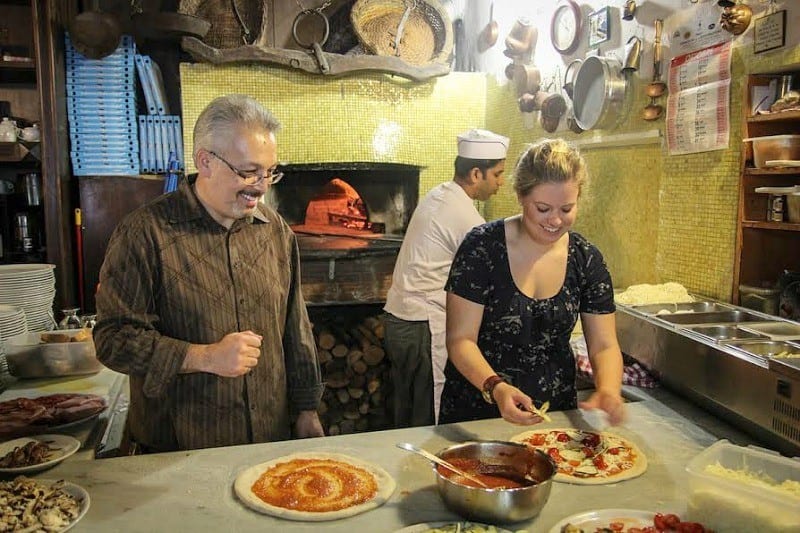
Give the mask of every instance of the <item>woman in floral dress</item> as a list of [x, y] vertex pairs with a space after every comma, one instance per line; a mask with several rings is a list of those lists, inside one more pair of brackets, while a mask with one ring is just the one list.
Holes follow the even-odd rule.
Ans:
[[447, 285], [447, 336], [448, 362], [445, 370], [446, 382], [442, 396], [440, 424], [500, 416], [516, 424], [536, 424], [542, 419], [528, 410], [534, 402], [537, 407], [547, 400], [554, 411], [578, 408], [575, 383], [576, 365], [568, 340], [577, 321], [580, 317], [595, 378], [595, 391], [580, 408], [605, 410], [612, 425], [623, 421], [624, 409], [621, 395], [622, 357], [616, 336], [612, 280], [599, 250], [578, 233], [569, 230], [576, 220], [578, 199], [587, 175], [586, 164], [576, 149], [560, 139], [545, 139], [530, 146], [520, 159], [514, 173], [514, 186], [523, 213], [475, 227], [461, 244], [452, 265]]

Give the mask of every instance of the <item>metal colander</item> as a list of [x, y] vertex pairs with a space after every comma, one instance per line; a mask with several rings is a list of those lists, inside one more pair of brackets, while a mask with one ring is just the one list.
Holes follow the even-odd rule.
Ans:
[[[364, 47], [375, 55], [399, 57], [409, 64], [422, 65], [430, 63], [445, 63], [449, 62], [453, 47], [453, 36], [452, 23], [443, 8], [436, 1], [408, 0], [357, 0], [352, 9], [350, 18], [357, 37]], [[400, 33], [399, 46], [397, 37]]]

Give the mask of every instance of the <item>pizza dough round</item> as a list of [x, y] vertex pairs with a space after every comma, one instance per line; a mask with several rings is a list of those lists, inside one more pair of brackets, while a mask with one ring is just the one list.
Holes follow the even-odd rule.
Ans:
[[[234, 491], [239, 499], [248, 507], [256, 511], [281, 518], [299, 521], [324, 521], [341, 519], [359, 514], [384, 504], [392, 495], [396, 487], [396, 483], [389, 473], [379, 466], [344, 454], [317, 452], [301, 452], [284, 456], [250, 467], [239, 474], [234, 483]], [[266, 502], [253, 493], [252, 487], [266, 471], [282, 464], [300, 460], [336, 461], [354, 468], [353, 473], [358, 475], [359, 469], [371, 475], [377, 486], [376, 494], [369, 500], [340, 509], [329, 511], [306, 511], [277, 506]], [[330, 498], [346, 498], [345, 495], [330, 494]]]
[[[538, 446], [526, 441], [534, 435], [548, 435], [554, 432], [561, 432], [573, 435], [598, 435], [601, 439], [599, 447], [609, 449], [618, 446], [623, 446], [630, 449], [633, 459], [632, 467], [622, 469], [618, 474], [605, 474], [601, 472], [596, 475], [581, 477], [559, 471], [553, 479], [558, 482], [586, 485], [610, 484], [638, 477], [647, 470], [647, 459], [641, 450], [631, 441], [613, 433], [591, 431], [572, 428], [549, 428], [538, 430], [530, 430], [511, 437], [511, 442], [523, 443], [547, 453], [549, 448], [554, 447], [561, 452], [566, 448], [568, 443], [555, 442], [543, 444]], [[606, 454], [602, 456], [610, 461], [615, 461], [619, 458], [619, 454], [613, 455]], [[569, 449], [579, 450], [581, 446], [573, 444]]]

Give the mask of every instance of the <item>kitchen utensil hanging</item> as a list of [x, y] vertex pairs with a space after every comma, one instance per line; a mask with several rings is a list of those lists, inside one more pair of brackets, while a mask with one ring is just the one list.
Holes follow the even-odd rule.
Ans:
[[657, 18], [654, 23], [655, 32], [654, 41], [653, 64], [653, 80], [645, 86], [645, 94], [650, 98], [650, 102], [645, 107], [642, 111], [641, 117], [647, 121], [653, 121], [659, 119], [663, 114], [664, 109], [662, 105], [656, 102], [656, 98], [662, 96], [666, 91], [666, 84], [661, 80], [662, 58], [662, 51], [661, 40], [663, 28], [663, 21]]
[[478, 40], [477, 48], [479, 52], [483, 53], [496, 44], [498, 38], [499, 28], [497, 21], [493, 17], [494, 2], [490, 3], [489, 21], [479, 35]]
[[579, 69], [575, 79], [573, 93], [573, 111], [577, 125], [583, 130], [611, 128], [621, 119], [627, 91], [627, 82], [622, 72], [622, 66], [619, 60], [612, 57], [590, 56], [584, 60]]
[[119, 21], [116, 15], [101, 11], [99, 0], [94, 0], [90, 10], [82, 12], [69, 21], [67, 26], [71, 42], [75, 49], [87, 58], [100, 59], [109, 55], [115, 51], [120, 44], [123, 32]]

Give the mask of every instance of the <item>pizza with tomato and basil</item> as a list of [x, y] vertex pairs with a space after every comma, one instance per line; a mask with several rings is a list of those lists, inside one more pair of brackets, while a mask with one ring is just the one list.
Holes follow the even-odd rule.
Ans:
[[558, 471], [553, 480], [575, 484], [603, 484], [614, 483], [640, 476], [647, 468], [647, 459], [637, 446], [623, 437], [607, 432], [598, 432], [568, 428], [557, 428], [527, 431], [510, 438], [514, 442], [522, 443], [542, 451], [550, 456], [556, 464]]

